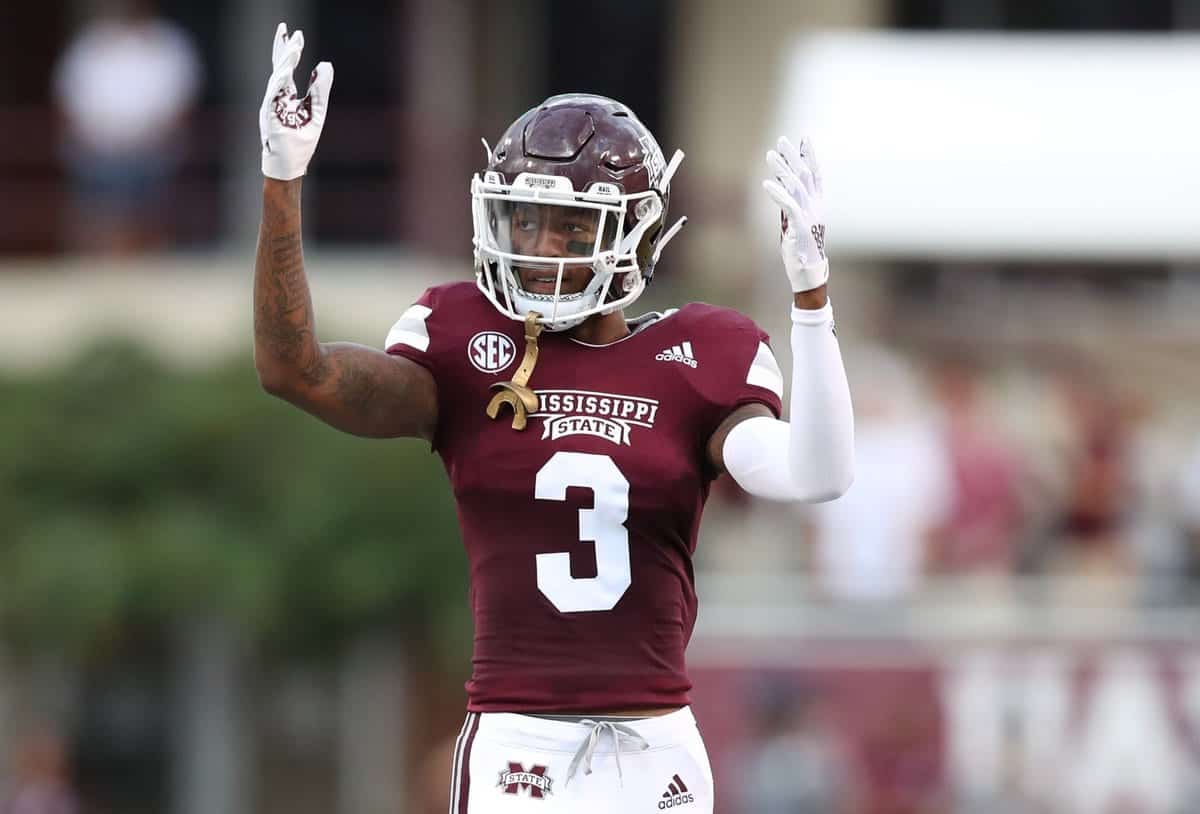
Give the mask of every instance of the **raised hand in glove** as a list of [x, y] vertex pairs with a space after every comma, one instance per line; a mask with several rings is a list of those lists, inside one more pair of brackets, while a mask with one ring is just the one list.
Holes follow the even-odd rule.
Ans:
[[798, 149], [784, 136], [777, 143], [778, 150], [767, 151], [766, 160], [775, 178], [763, 181], [764, 189], [781, 209], [781, 256], [794, 293], [805, 292], [825, 285], [828, 279], [828, 262], [825, 251], [825, 229], [822, 180], [810, 142], [805, 138]]
[[299, 62], [304, 43], [303, 32], [298, 30], [288, 36], [286, 23], [280, 23], [276, 30], [272, 53], [273, 71], [268, 82], [260, 113], [260, 133], [262, 145], [262, 171], [266, 177], [281, 180], [291, 180], [304, 175], [314, 152], [324, 124], [334, 72], [331, 62], [320, 62], [311, 74], [306, 96], [298, 97], [293, 74]]

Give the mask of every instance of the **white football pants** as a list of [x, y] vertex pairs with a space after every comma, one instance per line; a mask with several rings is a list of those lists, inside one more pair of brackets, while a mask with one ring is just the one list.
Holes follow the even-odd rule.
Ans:
[[449, 814], [713, 814], [713, 781], [707, 753], [691, 710], [687, 707], [659, 717], [574, 722], [507, 713], [469, 713], [456, 742], [452, 772]]

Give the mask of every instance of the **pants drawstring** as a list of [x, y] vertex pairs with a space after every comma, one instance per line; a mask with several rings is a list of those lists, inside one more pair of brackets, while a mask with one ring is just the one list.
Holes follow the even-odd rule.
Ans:
[[584, 718], [580, 723], [590, 727], [590, 731], [576, 752], [569, 766], [565, 784], [569, 784], [582, 762], [585, 775], [592, 773], [591, 762], [602, 733], [608, 732], [613, 740], [619, 781], [623, 782], [620, 758], [623, 739], [626, 746], [631, 746], [640, 751], [649, 748], [649, 743], [631, 727], [610, 721], [596, 721]]

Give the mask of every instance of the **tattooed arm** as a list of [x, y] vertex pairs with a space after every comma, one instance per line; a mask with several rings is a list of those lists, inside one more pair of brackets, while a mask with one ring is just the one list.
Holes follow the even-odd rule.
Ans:
[[348, 343], [319, 343], [315, 336], [314, 313], [304, 267], [301, 234], [300, 202], [302, 177], [287, 182], [266, 178], [264, 182], [263, 215], [257, 251], [254, 290], [255, 362], [261, 384], [268, 392], [296, 405], [338, 429], [361, 436], [433, 438], [437, 415], [436, 386], [430, 373], [419, 364], [364, 346]]

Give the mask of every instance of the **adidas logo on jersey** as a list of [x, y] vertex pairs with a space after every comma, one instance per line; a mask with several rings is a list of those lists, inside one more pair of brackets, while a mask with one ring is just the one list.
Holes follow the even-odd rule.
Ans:
[[655, 356], [656, 361], [674, 361], [683, 363], [694, 369], [699, 365], [694, 355], [690, 341], [685, 341], [679, 345], [675, 345], [662, 351]]
[[694, 795], [688, 789], [678, 774], [672, 776], [672, 781], [668, 786], [666, 791], [661, 795], [662, 799], [658, 803], [658, 809], [665, 810], [694, 802]]

